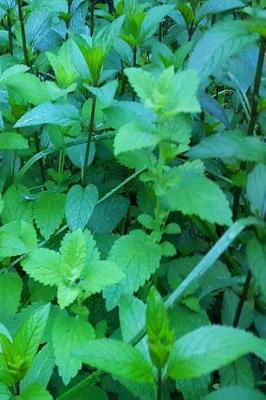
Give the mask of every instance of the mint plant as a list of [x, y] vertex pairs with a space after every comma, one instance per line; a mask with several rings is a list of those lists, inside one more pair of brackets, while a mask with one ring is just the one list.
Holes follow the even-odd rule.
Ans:
[[266, 91], [265, 82], [266, 2], [243, 0], [168, 0], [161, 2], [130, 0], [99, 2], [92, 0], [0, 0], [0, 386], [0, 400], [71, 400], [75, 399], [116, 400], [198, 400], [265, 399], [266, 250], [265, 245], [266, 164], [265, 135]]

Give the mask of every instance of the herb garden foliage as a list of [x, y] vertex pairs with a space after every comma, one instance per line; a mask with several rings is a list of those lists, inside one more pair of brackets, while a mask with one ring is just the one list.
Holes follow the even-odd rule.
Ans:
[[266, 70], [264, 63], [266, 44], [266, 2], [241, 0], [169, 0], [161, 1], [121, 0], [106, 4], [83, 0], [0, 0], [0, 335], [0, 400], [43, 400], [107, 400], [171, 400], [265, 400], [266, 324], [266, 148], [263, 139], [266, 133]]

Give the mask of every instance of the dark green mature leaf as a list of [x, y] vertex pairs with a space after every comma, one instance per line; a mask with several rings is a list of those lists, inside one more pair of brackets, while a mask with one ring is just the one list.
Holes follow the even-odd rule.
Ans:
[[74, 230], [79, 228], [84, 229], [87, 223], [93, 212], [98, 201], [98, 192], [96, 186], [90, 184], [84, 188], [79, 185], [74, 185], [70, 190], [67, 195], [66, 202], [66, 216], [67, 222], [71, 230]]
[[37, 106], [25, 114], [18, 120], [14, 126], [15, 128], [48, 124], [53, 124], [63, 126], [69, 126], [74, 124], [79, 121], [79, 112], [76, 107], [68, 103], [64, 104], [58, 104], [48, 102]]
[[104, 234], [111, 233], [118, 225], [122, 219], [126, 215], [129, 205], [128, 199], [120, 195], [115, 195], [102, 202], [96, 206], [92, 215], [88, 223], [88, 227], [93, 233]]
[[37, 240], [36, 233], [32, 225], [22, 220], [20, 221], [15, 221], [8, 224], [4, 225], [0, 228], [0, 257], [10, 257], [20, 255], [29, 252], [33, 250], [37, 247]]
[[4, 133], [0, 133], [0, 150], [23, 150], [28, 148], [28, 144], [27, 141], [22, 135], [15, 132], [2, 132]]
[[168, 209], [181, 211], [183, 213], [189, 215], [197, 215], [202, 219], [212, 223], [216, 223], [224, 225], [231, 225], [232, 221], [232, 214], [227, 199], [219, 187], [213, 182], [204, 176], [204, 168], [202, 163], [198, 160], [191, 163], [187, 163], [181, 166], [173, 168], [170, 174], [169, 184], [165, 194], [162, 198], [163, 203]]
[[202, 81], [204, 81], [209, 75], [213, 73], [219, 68], [225, 64], [230, 57], [238, 53], [246, 47], [255, 43], [257, 36], [250, 33], [248, 27], [244, 21], [223, 21], [216, 24], [208, 31], [207, 31], [197, 43], [191, 56], [188, 65], [189, 68], [197, 70]]
[[90, 340], [94, 339], [95, 335], [92, 326], [87, 322], [81, 319], [75, 319], [61, 313], [55, 320], [52, 329], [52, 341], [56, 364], [58, 367], [60, 375], [65, 385], [67, 385], [71, 379], [76, 375], [82, 364], [81, 361], [83, 357], [73, 357], [73, 352], [77, 351], [80, 348], [84, 348]]
[[266, 163], [266, 146], [258, 137], [247, 137], [238, 132], [228, 132], [226, 133], [219, 133], [211, 136], [205, 139], [191, 149], [189, 155], [193, 158], [216, 158], [227, 159], [231, 158], [246, 161], [250, 161]]
[[29, 386], [35, 383], [44, 387], [47, 386], [52, 374], [55, 364], [52, 348], [51, 344], [46, 344], [38, 353], [35, 358], [31, 366], [27, 372], [24, 378], [20, 383], [20, 389], [23, 391]]
[[[248, 177], [247, 188], [247, 196], [250, 203], [252, 212], [257, 216], [261, 218], [264, 218], [266, 211], [266, 166], [259, 164], [251, 172]], [[263, 146], [265, 145], [260, 145]]]
[[197, 12], [197, 19], [200, 20], [206, 16], [210, 14], [218, 14], [216, 13], [227, 11], [233, 9], [242, 8], [246, 5], [241, 1], [237, 0], [223, 0], [222, 2], [218, 0], [208, 0], [203, 3], [203, 4], [199, 9]]
[[0, 322], [8, 318], [13, 316], [16, 312], [18, 308], [20, 300], [22, 289], [22, 281], [18, 274], [12, 272], [4, 274], [0, 274], [0, 291], [1, 295], [0, 312]]
[[227, 400], [231, 399], [238, 400], [265, 400], [266, 396], [262, 393], [256, 390], [254, 390], [246, 388], [239, 386], [232, 386], [230, 387], [224, 388], [211, 393], [201, 399], [204, 400]]
[[34, 215], [35, 221], [37, 225], [45, 239], [49, 239], [49, 238], [55, 231], [60, 225], [62, 221], [64, 216], [65, 200], [66, 196], [63, 194], [55, 193], [51, 193], [47, 191], [40, 193], [34, 207]]
[[254, 388], [255, 379], [252, 367], [250, 361], [247, 357], [245, 357], [235, 361], [235, 362], [224, 367], [220, 370], [220, 374], [221, 386], [224, 387], [230, 386], [237, 385], [250, 388]]
[[235, 328], [211, 325], [211, 327], [203, 327], [184, 336], [177, 340], [170, 355], [168, 366], [168, 375], [174, 379], [184, 379], [197, 377], [209, 373], [226, 365], [246, 354], [252, 352], [264, 360], [266, 359], [266, 345], [264, 341], [247, 332]]
[[90, 341], [73, 354], [75, 354], [82, 359], [84, 363], [101, 370], [109, 373], [118, 378], [131, 380], [136, 382], [151, 383], [154, 381], [151, 365], [138, 350], [125, 343], [110, 339], [99, 339], [94, 341]]
[[143, 231], [136, 230], [130, 232], [128, 235], [120, 237], [114, 244], [108, 257], [108, 260], [117, 264], [125, 274], [125, 278], [120, 283], [105, 290], [104, 295], [107, 301], [107, 308], [111, 309], [118, 304], [122, 294], [133, 294], [144, 283], [159, 266], [161, 255], [161, 250], [159, 245], [153, 242], [150, 236], [146, 235]]

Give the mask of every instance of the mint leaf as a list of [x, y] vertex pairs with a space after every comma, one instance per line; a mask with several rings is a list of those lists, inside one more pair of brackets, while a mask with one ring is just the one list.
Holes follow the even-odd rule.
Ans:
[[210, 373], [230, 363], [248, 353], [252, 352], [264, 360], [266, 357], [266, 347], [264, 341], [247, 332], [235, 328], [212, 325], [211, 327], [203, 327], [191, 332], [177, 340], [174, 345], [173, 349], [171, 353], [168, 365], [168, 375], [174, 379], [184, 379], [198, 377], [204, 374]]
[[65, 385], [67, 385], [71, 379], [76, 375], [82, 364], [81, 357], [73, 357], [73, 352], [80, 348], [84, 348], [89, 341], [94, 338], [95, 335], [92, 326], [87, 322], [81, 319], [75, 319], [61, 313], [55, 320], [52, 327], [52, 341], [56, 364], [58, 367], [60, 375]]
[[30, 252], [37, 247], [37, 240], [36, 233], [32, 225], [22, 220], [20, 221], [15, 221], [0, 227], [0, 257], [10, 257], [19, 255]]
[[0, 134], [0, 150], [24, 150], [28, 148], [28, 144], [27, 141], [22, 135], [15, 132], [3, 132], [1, 133]]
[[138, 350], [125, 343], [110, 339], [97, 339], [99, 340], [90, 341], [73, 353], [78, 357], [80, 357], [84, 363], [108, 373], [112, 374], [115, 378], [131, 380], [135, 382], [152, 383], [154, 378], [153, 377], [152, 369], [150, 364]]
[[162, 198], [163, 203], [167, 209], [172, 210], [180, 211], [184, 214], [189, 215], [197, 215], [202, 219], [212, 223], [216, 223], [224, 225], [231, 225], [232, 221], [232, 215], [228, 201], [219, 186], [204, 176], [204, 169], [203, 164], [199, 161], [194, 161], [172, 169], [170, 173], [168, 188], [165, 194]]
[[107, 301], [107, 308], [111, 309], [119, 303], [120, 296], [123, 294], [132, 294], [142, 286], [155, 270], [159, 267], [161, 255], [161, 250], [159, 245], [153, 242], [150, 236], [139, 230], [129, 232], [131, 233], [118, 239], [113, 246], [107, 260], [113, 262], [125, 273], [125, 278], [120, 283], [105, 290], [104, 295]]
[[250, 203], [252, 212], [257, 216], [263, 219], [265, 215], [266, 211], [266, 165], [258, 164], [250, 173], [248, 176], [247, 189], [247, 196]]
[[17, 310], [19, 305], [22, 289], [22, 281], [17, 273], [9, 272], [11, 273], [0, 274], [0, 291], [2, 299], [0, 305], [0, 321], [6, 320], [9, 317], [13, 317]]
[[135, 122], [130, 122], [118, 130], [118, 131], [115, 137], [114, 145], [115, 151], [115, 155], [116, 155], [130, 151], [138, 150], [146, 148], [150, 148], [153, 149], [159, 141], [155, 133], [149, 132], [146, 128]]
[[22, 392], [23, 393], [16, 398], [19, 400], [52, 400], [53, 398], [45, 388], [37, 384], [33, 384], [29, 386]]
[[60, 225], [63, 219], [64, 215], [65, 199], [65, 195], [56, 193], [45, 192], [41, 192], [39, 195], [34, 207], [34, 215], [35, 221], [42, 234], [46, 240], [51, 236]]
[[79, 121], [79, 113], [77, 109], [73, 105], [69, 104], [57, 104], [48, 102], [37, 106], [25, 114], [18, 120], [14, 126], [16, 128], [29, 126], [33, 126], [47, 124], [53, 124], [63, 126], [69, 126]]
[[79, 228], [84, 229], [90, 218], [93, 212], [98, 201], [98, 193], [97, 188], [93, 185], [89, 185], [85, 188], [79, 185], [74, 185], [70, 190], [67, 195], [66, 202], [66, 216], [67, 222], [71, 230], [74, 230]]

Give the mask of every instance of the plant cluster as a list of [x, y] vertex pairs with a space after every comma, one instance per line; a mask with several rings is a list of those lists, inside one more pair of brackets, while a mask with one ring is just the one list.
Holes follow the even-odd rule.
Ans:
[[135, 400], [262, 400], [266, 398], [266, 225], [266, 68], [264, 64], [266, 45], [266, 0], [230, 0], [118, 0], [102, 3], [92, 0], [0, 0], [0, 400]]

